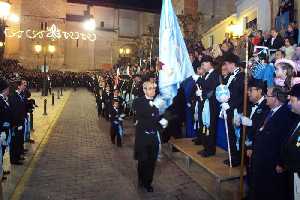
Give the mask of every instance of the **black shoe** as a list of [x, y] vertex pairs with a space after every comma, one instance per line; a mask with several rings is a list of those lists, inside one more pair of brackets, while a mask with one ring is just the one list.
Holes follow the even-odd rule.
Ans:
[[194, 144], [197, 145], [202, 145], [202, 144], [201, 140], [197, 138], [197, 139], [194, 140]]
[[[232, 159], [232, 167], [236, 167], [240, 165], [240, 161], [236, 159]], [[229, 159], [227, 159], [223, 161], [224, 164], [228, 166], [230, 166], [230, 164]]]
[[138, 185], [139, 187], [143, 187], [144, 185], [142, 181], [140, 180], [138, 180]]
[[7, 180], [7, 177], [3, 176], [2, 178], [2, 182], [3, 181]]
[[149, 187], [145, 187], [147, 192], [151, 193], [155, 191], [154, 190], [152, 186], [147, 186]]
[[198, 154], [201, 155], [201, 156], [207, 158], [205, 157], [210, 157], [215, 155], [215, 153], [206, 151], [204, 150], [200, 151], [199, 150]]
[[10, 173], [10, 171], [3, 171], [4, 176], [5, 175], [9, 175]]
[[23, 165], [23, 162], [17, 161], [15, 162], [11, 162], [12, 165]]

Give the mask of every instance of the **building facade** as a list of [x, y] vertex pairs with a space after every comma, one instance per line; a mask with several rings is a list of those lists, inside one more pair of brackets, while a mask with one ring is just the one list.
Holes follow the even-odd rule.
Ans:
[[47, 64], [51, 70], [57, 70], [84, 71], [110, 68], [121, 57], [119, 49], [125, 47], [130, 49], [130, 54], [135, 54], [138, 41], [148, 37], [152, 37], [153, 33], [149, 34], [149, 26], [152, 27], [154, 34], [158, 33], [159, 25], [159, 13], [116, 8], [107, 5], [72, 3], [62, 0], [33, 0], [29, 1], [25, 0], [12, 0], [12, 11], [20, 16], [20, 23], [16, 24], [9, 24], [9, 29], [14, 31], [37, 30], [44, 30], [54, 24], [61, 30], [67, 32], [74, 32], [87, 33], [83, 26], [84, 22], [88, 16], [93, 16], [96, 22], [96, 30], [92, 32], [96, 35], [97, 40], [93, 41], [81, 39], [62, 39], [53, 41], [48, 39], [38, 39], [40, 38], [29, 39], [25, 37], [19, 38], [14, 37], [6, 39], [5, 57], [18, 59], [26, 68], [35, 68], [44, 64], [44, 56], [37, 54], [34, 50], [34, 45], [39, 44], [46, 47], [48, 44], [55, 45], [56, 51], [51, 55], [47, 54]]

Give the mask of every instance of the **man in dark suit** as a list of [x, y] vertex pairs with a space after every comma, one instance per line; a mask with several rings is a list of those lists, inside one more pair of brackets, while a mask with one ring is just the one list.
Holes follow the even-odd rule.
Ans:
[[264, 96], [266, 93], [266, 86], [264, 82], [260, 80], [251, 79], [248, 84], [248, 95], [250, 103], [249, 103], [247, 111], [247, 115], [241, 117], [241, 121], [242, 125], [246, 126], [246, 138], [247, 138], [245, 143], [246, 147], [246, 152], [247, 158], [246, 162], [247, 178], [248, 189], [249, 193], [246, 195], [251, 199], [251, 193], [252, 189], [251, 185], [252, 173], [251, 163], [250, 161], [253, 150], [253, 144], [255, 141], [256, 134], [261, 126], [262, 126], [265, 119], [270, 109], [266, 104], [266, 100]]
[[271, 31], [271, 35], [272, 37], [270, 38], [268, 42], [269, 46], [268, 45], [269, 49], [279, 49], [284, 46], [284, 41], [283, 39], [275, 29], [274, 29], [272, 30]]
[[[0, 79], [0, 135], [1, 144], [2, 148], [0, 153], [2, 153], [2, 160], [0, 161], [2, 165], [1, 166], [0, 170], [3, 170], [3, 174], [4, 175], [9, 174], [9, 171], [4, 171], [3, 168], [2, 169], [3, 163], [3, 159], [5, 152], [7, 146], [9, 145], [10, 141], [9, 142], [11, 135], [10, 136], [11, 122], [11, 110], [10, 106], [8, 102], [9, 87], [9, 83], [4, 79]], [[6, 180], [5, 176], [2, 176], [2, 180]], [[0, 172], [1, 175], [2, 173], [2, 172]]]
[[[298, 119], [297, 121], [297, 125], [293, 128], [289, 134], [289, 138], [284, 146], [282, 153], [282, 157], [284, 158], [284, 163], [289, 176], [289, 190], [290, 194], [289, 195], [289, 199], [295, 199], [295, 195], [296, 191], [294, 191], [295, 188], [299, 188], [300, 187], [299, 183], [297, 186], [297, 181], [295, 180], [300, 178], [300, 122]], [[292, 112], [299, 116], [300, 118], [300, 84], [297, 84], [292, 87], [290, 94], [290, 100], [291, 108]]]
[[[209, 109], [209, 120], [202, 119], [202, 124], [203, 126], [201, 132], [202, 142], [204, 149], [203, 151], [199, 152], [203, 157], [207, 157], [215, 155], [216, 151], [216, 135], [217, 119], [218, 115], [217, 110], [217, 104], [215, 95], [215, 91], [216, 87], [220, 84], [219, 80], [219, 76], [218, 72], [214, 69], [213, 64], [213, 57], [207, 56], [202, 58], [201, 63], [201, 67], [205, 70], [205, 75], [203, 78], [202, 94], [203, 102], [201, 113], [206, 112], [205, 108]], [[203, 108], [207, 101], [207, 107]]]
[[253, 176], [251, 181], [252, 190], [251, 195], [252, 200], [263, 200], [267, 199], [278, 200], [282, 200], [287, 199], [287, 187], [288, 181], [286, 172], [284, 170], [283, 158], [280, 156], [283, 145], [287, 139], [290, 128], [288, 125], [290, 118], [290, 111], [286, 103], [287, 99], [287, 94], [283, 88], [277, 87], [268, 89], [266, 97], [268, 106], [270, 107], [270, 111], [265, 119], [263, 124], [259, 129], [255, 137], [255, 140], [253, 144], [253, 152], [251, 158]]
[[24, 128], [25, 119], [27, 114], [26, 103], [24, 98], [22, 94], [26, 88], [27, 84], [25, 80], [22, 79], [17, 81], [17, 90], [13, 92], [13, 93], [9, 98], [9, 104], [11, 105], [12, 113], [12, 124], [14, 136], [12, 137], [11, 146], [12, 150], [11, 151], [11, 164], [18, 165], [24, 164], [20, 161], [25, 159], [21, 156], [25, 154], [24, 145]]
[[[230, 93], [230, 98], [228, 103], [221, 103], [221, 109], [226, 111], [227, 115], [228, 132], [231, 155], [232, 166], [234, 167], [240, 165], [240, 151], [237, 145], [237, 138], [235, 133], [234, 122], [233, 124], [234, 118], [234, 112], [238, 113], [242, 113], [243, 107], [243, 103], [244, 83], [244, 74], [238, 66], [240, 62], [239, 57], [233, 54], [226, 54], [223, 58], [223, 65], [227, 70], [231, 74], [226, 84], [229, 89]], [[228, 165], [230, 164], [229, 159], [224, 160], [224, 164]]]
[[167, 120], [160, 120], [159, 111], [152, 101], [155, 95], [156, 85], [148, 81], [147, 81], [143, 84], [143, 88], [145, 96], [139, 98], [135, 100], [134, 105], [134, 109], [136, 113], [136, 122], [137, 120], [136, 130], [134, 150], [134, 156], [138, 163], [138, 175], [139, 185], [145, 188], [147, 192], [153, 192], [152, 184], [156, 161], [158, 156], [160, 140], [159, 137], [159, 131], [161, 128], [161, 123], [163, 127], [167, 126]]

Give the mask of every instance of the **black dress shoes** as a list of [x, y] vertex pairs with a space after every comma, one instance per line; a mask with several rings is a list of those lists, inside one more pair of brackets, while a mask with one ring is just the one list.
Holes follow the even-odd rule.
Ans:
[[199, 150], [198, 154], [201, 155], [201, 156], [207, 158], [205, 157], [210, 157], [215, 155], [215, 153], [206, 151], [204, 150], [200, 151]]
[[3, 171], [4, 176], [5, 175], [9, 175], [10, 173], [10, 171]]
[[148, 186], [146, 187], [145, 187], [147, 192], [151, 193], [155, 191], [154, 190], [152, 186]]

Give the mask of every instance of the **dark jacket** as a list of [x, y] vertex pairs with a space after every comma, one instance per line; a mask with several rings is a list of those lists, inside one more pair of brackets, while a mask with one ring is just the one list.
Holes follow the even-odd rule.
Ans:
[[272, 46], [272, 38], [270, 38], [268, 42], [270, 50], [271, 49], [279, 49], [284, 46], [284, 42], [283, 38], [279, 35], [278, 34], [274, 41]]
[[134, 152], [134, 156], [136, 160], [156, 160], [158, 154], [159, 146], [159, 138], [158, 132], [160, 131], [161, 127], [159, 123], [160, 118], [159, 114], [159, 110], [154, 106], [150, 106], [150, 100], [146, 99], [146, 97], [140, 97], [134, 101], [134, 109], [136, 112], [136, 119], [137, 121], [135, 139]]
[[23, 126], [24, 124], [25, 119], [27, 115], [27, 110], [26, 99], [16, 92], [14, 92], [9, 98], [9, 104], [11, 105], [12, 117], [12, 126]]
[[[255, 141], [256, 135], [261, 127], [263, 126], [264, 121], [266, 118], [270, 110], [270, 109], [266, 104], [266, 100], [263, 100], [257, 107], [251, 119], [252, 121], [252, 125], [251, 127], [247, 127], [246, 130], [247, 138], [250, 143], [247, 146], [248, 149], [252, 149], [253, 146], [252, 146]], [[250, 105], [247, 113], [249, 118], [252, 110], [253, 105]]]
[[237, 109], [238, 113], [242, 113], [243, 109], [243, 102], [244, 84], [244, 80], [245, 76], [244, 73], [240, 72], [236, 74], [235, 78], [234, 78], [229, 86], [230, 96], [230, 98], [228, 102], [231, 111], [233, 112], [234, 109]]
[[5, 127], [3, 126], [5, 122], [9, 122], [7, 123], [11, 124], [11, 110], [10, 106], [5, 103], [4, 99], [0, 96], [0, 132], [4, 131], [8, 131], [6, 130], [10, 127]]
[[253, 146], [253, 153], [251, 158], [253, 175], [252, 181], [253, 179], [252, 185], [254, 189], [254, 199], [257, 200], [269, 199], [276, 200], [282, 200], [286, 199], [287, 191], [287, 185], [288, 181], [286, 173], [282, 173], [278, 174], [275, 169], [277, 165], [284, 167], [283, 159], [281, 152], [283, 146], [288, 137], [290, 127], [288, 126], [289, 122], [290, 111], [287, 105], [282, 105], [272, 116], [267, 122], [264, 122], [264, 127], [259, 130], [256, 136], [254, 145]]

